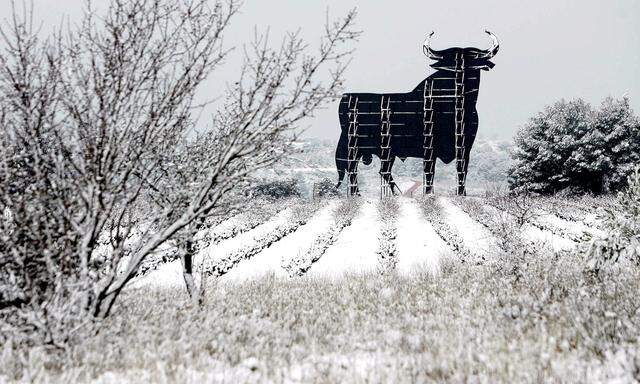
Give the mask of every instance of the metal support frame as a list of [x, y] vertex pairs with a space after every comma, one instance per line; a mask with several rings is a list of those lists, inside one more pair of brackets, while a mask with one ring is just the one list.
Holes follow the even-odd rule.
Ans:
[[348, 158], [347, 162], [348, 182], [348, 196], [354, 196], [358, 194], [357, 176], [358, 160], [358, 138], [357, 134], [358, 126], [358, 97], [349, 96], [348, 105], [349, 112], [348, 113], [349, 118], [348, 135]]
[[382, 94], [380, 107], [381, 125], [381, 153], [380, 157], [381, 161], [380, 180], [380, 197], [382, 198], [394, 195], [393, 194], [392, 186], [390, 185], [391, 175], [391, 169], [390, 165], [391, 155], [391, 122], [390, 97]]
[[465, 113], [464, 107], [465, 103], [465, 68], [464, 55], [456, 52], [455, 83], [455, 156], [457, 175], [457, 188], [456, 195], [465, 195], [466, 173], [465, 154], [466, 150], [465, 143], [464, 127]]
[[423, 162], [423, 194], [429, 194], [433, 192], [433, 184], [435, 160], [434, 156], [433, 143], [434, 112], [433, 107], [433, 80], [429, 78], [425, 81], [423, 95], [423, 123], [424, 127], [423, 134], [423, 147], [424, 151]]

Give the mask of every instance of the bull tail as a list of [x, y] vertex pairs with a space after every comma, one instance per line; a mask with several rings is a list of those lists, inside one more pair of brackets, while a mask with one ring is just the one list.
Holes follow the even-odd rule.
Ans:
[[345, 176], [345, 172], [343, 169], [339, 169], [338, 172], [338, 183], [337, 183], [335, 188], [338, 189], [341, 185], [343, 181]]

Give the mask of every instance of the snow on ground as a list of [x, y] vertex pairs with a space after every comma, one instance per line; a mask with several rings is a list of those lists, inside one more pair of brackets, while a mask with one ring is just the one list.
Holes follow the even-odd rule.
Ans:
[[132, 281], [132, 283], [127, 287], [135, 288], [139, 288], [147, 286], [151, 286], [155, 288], [177, 288], [184, 287], [184, 281], [182, 275], [182, 269], [181, 260], [178, 259], [171, 262], [160, 264], [156, 269], [149, 273]]
[[[195, 256], [194, 263], [196, 267], [194, 272], [198, 271], [197, 266], [201, 265], [202, 260], [207, 259], [216, 260], [233, 251], [241, 247], [248, 242], [252, 242], [254, 238], [258, 238], [272, 231], [279, 225], [289, 218], [292, 209], [288, 208], [281, 211], [270, 220], [248, 231], [210, 246], [204, 249]], [[180, 287], [184, 286], [182, 274], [182, 266], [180, 260], [176, 260], [161, 265], [155, 270], [131, 283], [132, 288], [141, 287], [147, 285], [151, 285], [158, 288], [165, 288]]]
[[406, 275], [426, 269], [430, 272], [435, 274], [438, 270], [438, 266], [441, 256], [450, 250], [446, 244], [437, 234], [429, 223], [425, 219], [421, 213], [421, 209], [417, 204], [415, 200], [408, 198], [400, 198], [400, 210], [397, 221], [397, 239], [398, 261], [396, 266], [398, 273]]
[[449, 225], [459, 233], [465, 246], [475, 254], [487, 259], [497, 254], [498, 247], [495, 239], [488, 230], [479, 223], [474, 220], [446, 197], [439, 197], [438, 201], [441, 205], [443, 209], [443, 213]]
[[[338, 239], [308, 271], [308, 276], [321, 276], [336, 277], [349, 273], [374, 272], [380, 267], [376, 252], [381, 223], [378, 217], [378, 198], [371, 198], [364, 201], [359, 213], [350, 225], [341, 232]], [[224, 283], [237, 283], [269, 274], [284, 278], [288, 276], [282, 265], [306, 250], [318, 235], [326, 232], [334, 222], [332, 212], [340, 201], [334, 200], [314, 214], [307, 223], [251, 258], [244, 260], [219, 279]], [[405, 276], [423, 269], [436, 274], [441, 258], [451, 250], [424, 217], [416, 201], [407, 197], [399, 197], [400, 210], [397, 220], [397, 272]], [[437, 197], [446, 222], [461, 235], [464, 245], [480, 256], [489, 257], [497, 252], [496, 240], [488, 230], [452, 202], [452, 197]], [[542, 228], [528, 224], [523, 227], [523, 235], [527, 239], [547, 245], [555, 251], [574, 248], [577, 243], [544, 228], [558, 228], [577, 235], [585, 231], [597, 235], [601, 232], [587, 223], [567, 221], [550, 213], [536, 217]], [[205, 259], [215, 261], [272, 232], [290, 219], [293, 210], [286, 207], [266, 222], [248, 231], [210, 246], [199, 253], [195, 261], [196, 267]], [[131, 287], [150, 285], [156, 287], [183, 287], [182, 268], [180, 259], [157, 266], [156, 270], [135, 280]], [[237, 217], [221, 224], [220, 231], [236, 224]], [[496, 207], [485, 205], [488, 211], [501, 214]]]
[[[548, 231], [542, 230], [530, 224], [525, 224], [522, 229], [522, 235], [525, 240], [528, 240], [546, 245], [554, 251], [556, 251], [572, 249], [576, 243], [570, 240]], [[484, 207], [488, 212], [491, 212], [497, 216], [506, 214], [505, 212], [500, 210], [493, 205], [485, 204]]]
[[196, 257], [196, 264], [200, 264], [202, 260], [210, 260], [215, 263], [215, 261], [221, 259], [226, 255], [241, 248], [248, 243], [252, 242], [257, 238], [263, 237], [267, 234], [273, 231], [280, 225], [288, 220], [292, 212], [292, 208], [286, 208], [276, 214], [273, 218], [249, 231], [240, 234], [234, 237], [221, 242], [217, 244], [213, 244], [201, 251]]
[[523, 237], [526, 239], [541, 243], [550, 247], [553, 251], [568, 250], [573, 249], [577, 244], [569, 239], [568, 239], [552, 233], [548, 231], [544, 231], [531, 225], [527, 224], [523, 228]]
[[600, 236], [604, 235], [603, 231], [593, 226], [588, 225], [584, 222], [570, 221], [565, 220], [556, 216], [556, 215], [542, 211], [538, 211], [539, 215], [536, 219], [540, 222], [547, 225], [552, 226], [559, 228], [562, 228], [576, 236], [582, 236], [585, 232], [593, 235]]
[[352, 224], [343, 230], [338, 239], [310, 269], [307, 273], [308, 276], [319, 277], [338, 277], [348, 273], [355, 273], [376, 271], [379, 265], [376, 252], [378, 242], [377, 238], [380, 228], [380, 223], [377, 217], [377, 205], [380, 200], [374, 199], [364, 201], [358, 217], [353, 220]]
[[291, 259], [297, 254], [304, 251], [309, 244], [314, 240], [317, 235], [326, 231], [333, 222], [332, 217], [332, 211], [337, 204], [337, 201], [333, 201], [316, 213], [305, 225], [299, 228], [293, 233], [285, 237], [268, 248], [251, 258], [243, 260], [235, 267], [226, 274], [220, 277], [220, 282], [241, 282], [249, 279], [253, 279], [270, 274], [284, 278], [288, 277], [287, 273], [282, 267], [282, 261]]
[[583, 222], [589, 229], [593, 231], [594, 229], [598, 230], [598, 228], [601, 224], [602, 223], [600, 218], [599, 215], [598, 211], [590, 213], [589, 213], [584, 216], [584, 220]]

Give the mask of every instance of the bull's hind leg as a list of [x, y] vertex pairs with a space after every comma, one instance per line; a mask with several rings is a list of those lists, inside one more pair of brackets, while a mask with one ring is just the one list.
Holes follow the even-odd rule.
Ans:
[[433, 184], [435, 172], [435, 163], [434, 156], [432, 148], [426, 155], [427, 156], [423, 161], [423, 194], [433, 194]]
[[381, 177], [381, 197], [385, 197], [397, 194], [398, 188], [393, 179], [391, 172], [393, 165], [394, 161], [394, 157], [391, 155], [389, 160], [382, 160], [380, 169], [379, 173]]
[[465, 151], [464, 157], [463, 157], [462, 161], [456, 161], [457, 171], [457, 179], [458, 185], [456, 194], [459, 196], [466, 196], [466, 179], [468, 167], [469, 159], [469, 151]]

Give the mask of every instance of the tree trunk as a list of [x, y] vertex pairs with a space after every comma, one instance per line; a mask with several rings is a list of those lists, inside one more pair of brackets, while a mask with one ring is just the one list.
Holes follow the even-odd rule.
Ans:
[[188, 295], [193, 301], [200, 292], [196, 292], [196, 288], [194, 279], [193, 274], [193, 258], [195, 251], [193, 242], [191, 238], [190, 238], [180, 245], [181, 260], [183, 268], [183, 277]]

